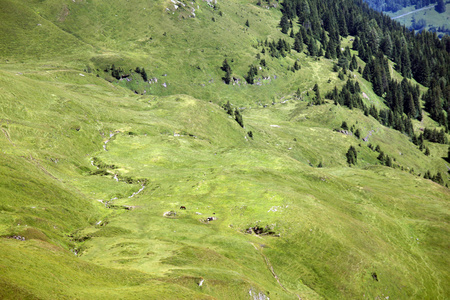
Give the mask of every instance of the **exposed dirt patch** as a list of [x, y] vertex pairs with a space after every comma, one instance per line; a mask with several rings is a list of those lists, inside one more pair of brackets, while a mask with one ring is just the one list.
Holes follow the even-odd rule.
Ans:
[[69, 15], [70, 13], [70, 11], [67, 5], [65, 4], [61, 10], [60, 15], [59, 13], [58, 21], [60, 22], [64, 22]]

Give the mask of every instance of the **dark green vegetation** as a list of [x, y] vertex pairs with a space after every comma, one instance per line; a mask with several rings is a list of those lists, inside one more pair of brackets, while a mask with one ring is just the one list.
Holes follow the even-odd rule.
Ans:
[[182, 2], [129, 0], [64, 1], [0, 0], [0, 299], [265, 299], [381, 298], [400, 299], [449, 299], [449, 175], [448, 116], [449, 94], [449, 41], [426, 33], [415, 36], [393, 21], [374, 12], [360, 2], [344, 1], [272, 1]]

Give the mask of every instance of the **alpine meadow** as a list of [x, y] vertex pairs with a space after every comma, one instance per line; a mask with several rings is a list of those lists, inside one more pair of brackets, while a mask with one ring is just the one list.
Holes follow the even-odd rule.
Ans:
[[426, 31], [416, 33], [358, 0], [0, 0], [0, 299], [432, 299], [450, 299], [450, 37]]

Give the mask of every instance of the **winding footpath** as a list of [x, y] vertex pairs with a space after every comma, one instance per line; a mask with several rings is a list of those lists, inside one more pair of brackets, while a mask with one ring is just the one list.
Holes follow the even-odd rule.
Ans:
[[282, 289], [288, 293], [293, 294], [298, 297], [299, 300], [303, 300], [302, 299], [299, 295], [292, 292], [285, 288], [280, 281], [273, 268], [269, 260], [263, 253], [262, 248], [257, 247], [254, 243], [251, 243], [258, 252], [259, 250], [259, 252], [263, 258], [267, 266], [271, 272], [273, 277], [274, 277]]

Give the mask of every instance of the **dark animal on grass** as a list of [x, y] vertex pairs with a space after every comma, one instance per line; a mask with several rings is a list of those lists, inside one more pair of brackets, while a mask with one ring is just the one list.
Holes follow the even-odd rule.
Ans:
[[180, 206], [181, 211], [182, 210], [186, 210], [186, 207], [184, 206]]
[[378, 281], [377, 274], [374, 272], [371, 274], [373, 279], [376, 281]]

